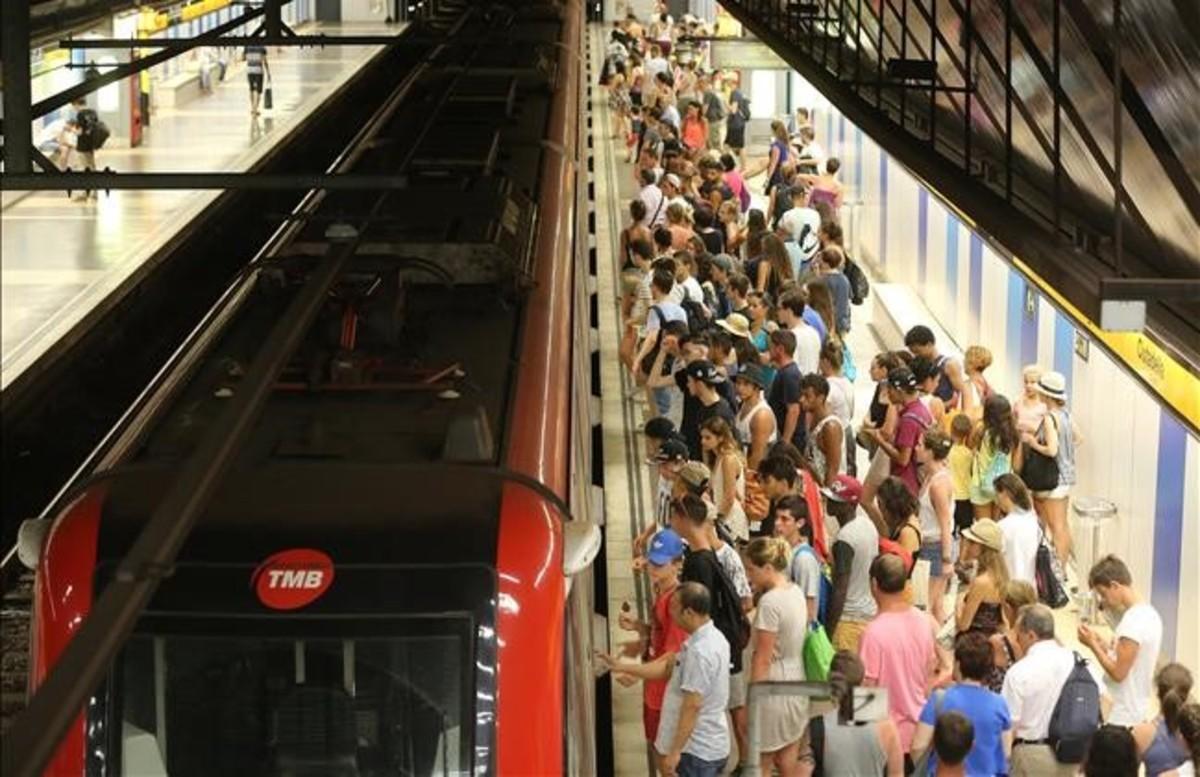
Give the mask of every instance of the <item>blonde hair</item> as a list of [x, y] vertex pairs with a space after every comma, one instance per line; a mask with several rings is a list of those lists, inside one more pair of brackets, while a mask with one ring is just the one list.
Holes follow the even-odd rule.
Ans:
[[1010, 581], [1003, 553], [985, 545], [979, 544], [980, 549], [978, 557], [978, 567], [979, 573], [990, 573], [996, 591], [1002, 594], [1006, 591]]
[[1025, 366], [1022, 370], [1022, 375], [1023, 379], [1029, 379], [1031, 378], [1035, 381], [1040, 378], [1044, 371], [1040, 365], [1035, 364], [1031, 364]]
[[982, 371], [988, 368], [993, 362], [993, 355], [989, 349], [980, 345], [973, 345], [968, 347], [964, 355], [964, 365], [969, 369], [973, 368]]
[[1010, 580], [1002, 586], [1002, 593], [1003, 603], [1012, 608], [1015, 613], [1025, 606], [1037, 603], [1037, 594], [1033, 585], [1026, 580]]
[[787, 569], [791, 559], [791, 548], [787, 541], [779, 537], [760, 537], [751, 541], [746, 549], [746, 556], [753, 565], [760, 567], [771, 567], [781, 572]]

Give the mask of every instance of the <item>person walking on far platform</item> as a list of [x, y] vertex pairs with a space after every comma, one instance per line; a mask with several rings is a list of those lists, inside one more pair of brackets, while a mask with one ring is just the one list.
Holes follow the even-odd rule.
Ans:
[[271, 79], [268, 58], [268, 53], [266, 47], [259, 45], [245, 46], [243, 53], [247, 68], [247, 74], [249, 85], [251, 110], [252, 116], [260, 113], [259, 107], [264, 88], [264, 75], [267, 80]]

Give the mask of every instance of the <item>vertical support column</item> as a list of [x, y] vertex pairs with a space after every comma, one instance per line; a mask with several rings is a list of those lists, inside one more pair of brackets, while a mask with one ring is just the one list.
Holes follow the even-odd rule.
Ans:
[[1013, 178], [1013, 147], [1012, 130], [1013, 120], [1013, 103], [1015, 96], [1013, 84], [1012, 47], [1012, 18], [1014, 11], [1012, 0], [1005, 0], [1004, 7], [1004, 67], [1005, 89], [1005, 195], [1008, 202], [1012, 202]]
[[25, 0], [6, 0], [0, 3], [0, 43], [1, 49], [0, 60], [3, 70], [3, 88], [5, 173], [32, 173], [32, 149], [30, 63], [30, 3]]
[[282, 0], [264, 0], [264, 18], [263, 27], [266, 38], [276, 38], [280, 37], [284, 34], [281, 14]]
[[966, 90], [964, 96], [964, 136], [963, 140], [964, 152], [964, 170], [971, 176], [971, 144], [973, 127], [972, 110], [973, 83], [972, 78], [972, 47], [973, 33], [972, 0], [965, 0], [963, 19], [965, 33], [964, 50], [964, 84]]
[[1054, 182], [1053, 213], [1055, 234], [1057, 239], [1061, 239], [1062, 218], [1061, 220], [1062, 180], [1061, 145], [1061, 96], [1062, 92], [1061, 79], [1061, 0], [1052, 0], [1052, 29], [1053, 39], [1052, 44], [1053, 100], [1053, 123], [1052, 134]]

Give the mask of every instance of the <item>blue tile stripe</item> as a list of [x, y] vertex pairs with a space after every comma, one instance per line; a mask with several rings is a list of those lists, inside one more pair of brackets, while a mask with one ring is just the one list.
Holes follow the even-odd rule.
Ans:
[[1028, 280], [1014, 272], [1012, 275], [1017, 276], [1020, 282], [1022, 307], [1020, 351], [1020, 360], [1022, 364], [1030, 364], [1039, 363], [1038, 354], [1038, 344], [1039, 312], [1040, 307], [1038, 294], [1034, 293], [1032, 297], [1032, 309], [1025, 307], [1031, 289]]
[[968, 299], [971, 327], [971, 342], [980, 342], [981, 336], [982, 282], [983, 266], [982, 258], [983, 248], [983, 242], [981, 237], [973, 231], [970, 234], [969, 273], [968, 279], [969, 289]]
[[954, 215], [947, 213], [946, 220], [946, 287], [948, 296], [951, 301], [951, 309], [957, 306], [958, 301], [959, 239], [959, 222]]
[[1005, 337], [1005, 352], [1011, 380], [1014, 372], [1017, 380], [1012, 380], [1012, 385], [1019, 385], [1019, 375], [1022, 364], [1021, 346], [1024, 300], [1024, 285], [1023, 280], [1016, 272], [1008, 271]]
[[887, 260], [888, 230], [888, 180], [889, 156], [880, 149], [880, 167], [879, 171], [880, 189], [880, 205], [879, 247], [877, 254], [880, 265], [886, 265]]
[[854, 166], [855, 188], [861, 198], [866, 196], [863, 190], [863, 164], [864, 132], [859, 128], [855, 126], [855, 162]]
[[1183, 523], [1187, 432], [1170, 412], [1160, 411], [1152, 575], [1151, 600], [1164, 622], [1162, 653], [1174, 657], [1177, 636]]
[[1075, 329], [1068, 318], [1056, 310], [1054, 314], [1054, 370], [1062, 374], [1066, 380], [1068, 397], [1071, 391], [1074, 356]]
[[918, 268], [918, 288], [922, 294], [926, 293], [928, 254], [928, 227], [929, 193], [924, 187], [918, 187], [918, 216], [917, 231], [918, 248], [917, 252]]

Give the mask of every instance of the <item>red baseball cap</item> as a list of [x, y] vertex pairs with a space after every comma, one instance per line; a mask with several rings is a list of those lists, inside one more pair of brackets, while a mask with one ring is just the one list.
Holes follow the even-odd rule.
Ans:
[[862, 493], [862, 484], [852, 476], [842, 474], [836, 476], [834, 482], [830, 487], [821, 489], [821, 493], [827, 498], [836, 501], [859, 505]]

